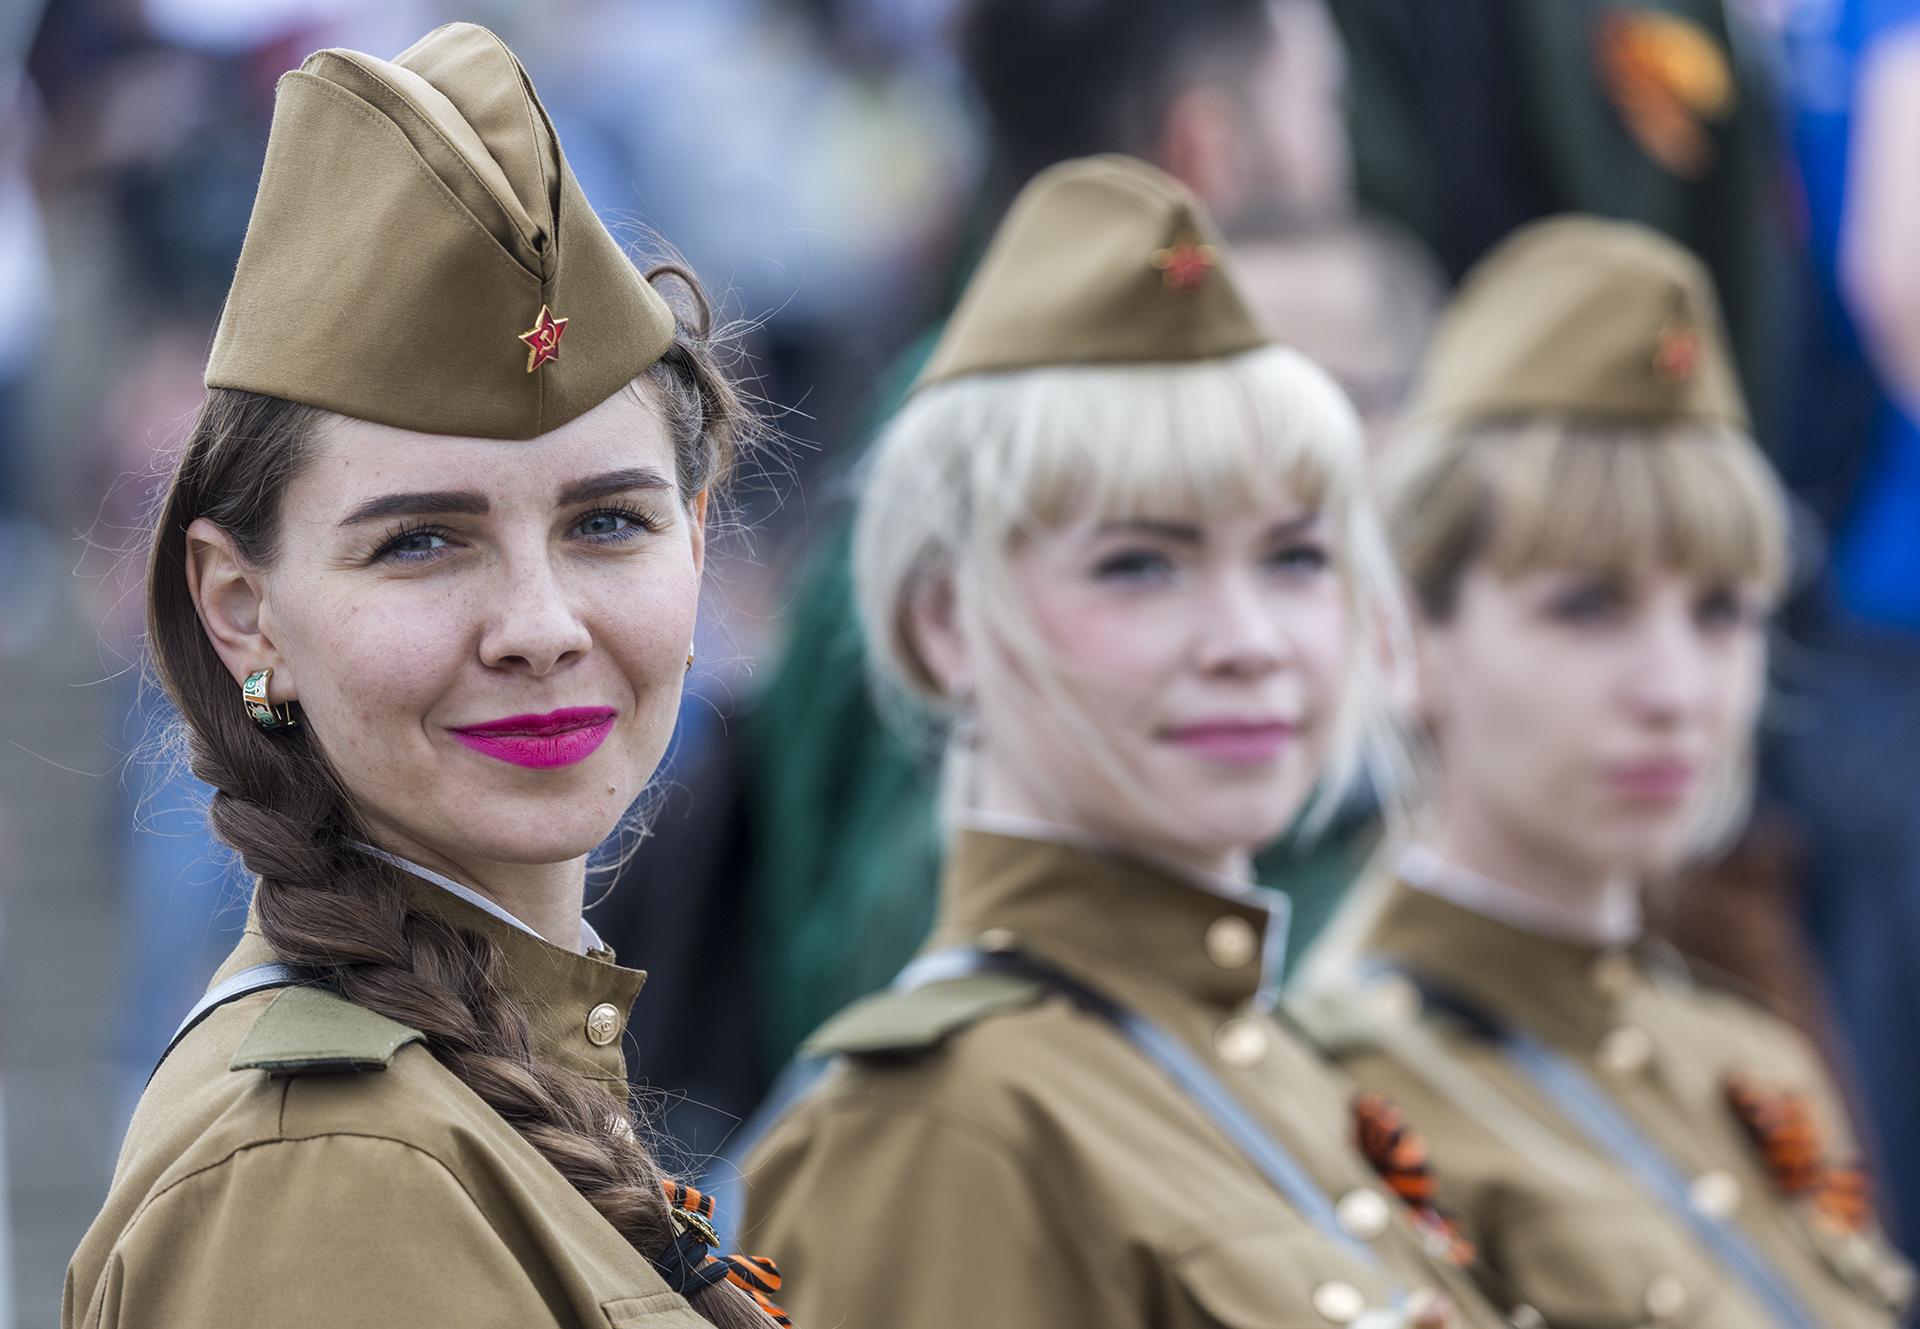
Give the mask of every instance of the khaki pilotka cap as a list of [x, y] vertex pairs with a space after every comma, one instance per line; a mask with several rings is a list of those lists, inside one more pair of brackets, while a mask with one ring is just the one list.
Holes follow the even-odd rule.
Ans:
[[1516, 231], [1469, 272], [1435, 332], [1406, 415], [1416, 425], [1461, 425], [1537, 413], [1573, 414], [1652, 422], [1691, 420], [1726, 424], [1747, 433], [1750, 426], [1710, 276], [1695, 256], [1660, 233], [1632, 223], [1569, 214], [1535, 223]]
[[604, 401], [661, 357], [672, 342], [675, 317], [591, 210], [563, 156], [555, 131], [519, 61], [493, 32], [455, 22], [436, 29], [391, 62], [340, 48], [318, 52], [280, 80], [260, 188], [206, 371], [206, 386], [250, 390], [384, 424], [437, 434], [525, 440], [554, 429]]
[[1044, 366], [1171, 362], [1227, 356], [1271, 343], [1243, 297], [1214, 224], [1200, 200], [1179, 181], [1142, 161], [1120, 155], [1101, 155], [1057, 164], [1035, 176], [1016, 198], [990, 244], [914, 389], [963, 376]]

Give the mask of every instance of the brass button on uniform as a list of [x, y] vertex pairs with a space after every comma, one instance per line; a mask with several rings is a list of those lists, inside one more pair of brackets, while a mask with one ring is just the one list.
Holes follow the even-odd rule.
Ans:
[[1600, 1064], [1609, 1071], [1621, 1075], [1634, 1075], [1645, 1069], [1652, 1060], [1654, 1048], [1652, 1037], [1643, 1029], [1633, 1026], [1622, 1026], [1611, 1031], [1602, 1039], [1597, 1054]]
[[1336, 1280], [1320, 1284], [1312, 1293], [1312, 1303], [1316, 1312], [1335, 1325], [1349, 1325], [1358, 1319], [1366, 1307], [1363, 1294], [1351, 1284]]
[[588, 1040], [596, 1046], [606, 1046], [614, 1041], [620, 1033], [620, 1019], [618, 1011], [611, 1004], [603, 1003], [594, 1007], [586, 1017], [585, 1030]]
[[1220, 1026], [1215, 1035], [1215, 1045], [1218, 1055], [1230, 1066], [1245, 1068], [1258, 1064], [1268, 1054], [1268, 1033], [1259, 1019], [1251, 1017], [1237, 1017]]
[[980, 934], [977, 943], [980, 949], [990, 953], [1003, 953], [1010, 952], [1018, 948], [1018, 937], [1012, 930], [1004, 928], [992, 928]]
[[1214, 964], [1223, 969], [1239, 969], [1253, 960], [1259, 948], [1259, 939], [1252, 924], [1238, 915], [1227, 915], [1216, 919], [1207, 929], [1205, 943], [1207, 954]]
[[1728, 1172], [1716, 1169], [1700, 1174], [1689, 1185], [1689, 1200], [1697, 1210], [1708, 1217], [1723, 1218], [1731, 1216], [1738, 1209], [1741, 1199], [1741, 1188], [1737, 1179]]
[[1866, 1273], [1873, 1263], [1873, 1253], [1870, 1245], [1864, 1237], [1858, 1234], [1851, 1234], [1841, 1242], [1836, 1251], [1836, 1262], [1842, 1267], [1843, 1271], [1857, 1276]]
[[1680, 1314], [1686, 1307], [1688, 1300], [1686, 1287], [1679, 1277], [1671, 1274], [1662, 1274], [1651, 1280], [1645, 1294], [1645, 1308], [1647, 1313], [1657, 1321], [1668, 1320]]
[[1606, 996], [1617, 998], [1626, 994], [1633, 985], [1636, 974], [1635, 963], [1631, 956], [1622, 952], [1614, 952], [1602, 956], [1593, 963], [1590, 973], [1595, 990]]
[[1384, 975], [1365, 988], [1365, 1001], [1373, 1012], [1387, 1019], [1398, 1021], [1412, 1021], [1420, 1015], [1423, 1004], [1421, 992], [1413, 981], [1401, 975]]
[[1344, 1231], [1361, 1241], [1368, 1241], [1380, 1235], [1389, 1226], [1391, 1210], [1386, 1198], [1376, 1191], [1364, 1188], [1357, 1188], [1346, 1193], [1337, 1203], [1335, 1212], [1336, 1220]]

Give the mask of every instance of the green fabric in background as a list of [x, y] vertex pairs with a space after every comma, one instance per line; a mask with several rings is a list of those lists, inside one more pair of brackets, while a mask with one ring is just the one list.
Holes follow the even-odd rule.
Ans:
[[[1329, 0], [1348, 58], [1349, 125], [1359, 200], [1406, 226], [1429, 246], [1454, 281], [1513, 229], [1551, 213], [1579, 212], [1643, 223], [1672, 237], [1698, 255], [1712, 273], [1760, 444], [1776, 456], [1783, 430], [1783, 359], [1794, 306], [1795, 243], [1772, 70], [1726, 0], [1447, 0]], [[1599, 26], [1617, 17], [1667, 15], [1692, 25], [1720, 50], [1735, 96], [1722, 117], [1705, 123], [1712, 150], [1707, 168], [1692, 178], [1667, 170], [1638, 145], [1604, 88], [1596, 52]]]

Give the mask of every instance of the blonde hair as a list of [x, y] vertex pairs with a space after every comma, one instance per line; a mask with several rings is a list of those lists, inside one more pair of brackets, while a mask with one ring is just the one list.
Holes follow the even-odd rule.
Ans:
[[[1380, 504], [1401, 572], [1424, 618], [1440, 624], [1451, 618], [1462, 577], [1477, 565], [1507, 579], [1535, 569], [1574, 568], [1624, 577], [1651, 567], [1670, 568], [1715, 585], [1758, 584], [1771, 599], [1779, 596], [1788, 570], [1788, 510], [1783, 489], [1751, 439], [1731, 426], [1701, 421], [1641, 422], [1545, 415], [1442, 430], [1411, 430], [1387, 450], [1379, 465]], [[1707, 785], [1690, 839], [1694, 857], [1720, 849], [1743, 821], [1751, 799], [1752, 759], [1750, 741]]]
[[1622, 575], [1651, 566], [1670, 567], [1712, 583], [1758, 583], [1777, 594], [1786, 570], [1786, 506], [1781, 487], [1748, 437], [1727, 425], [1691, 421], [1653, 424], [1546, 416], [1439, 431], [1411, 431], [1385, 452], [1378, 469], [1381, 505], [1398, 565], [1423, 613], [1436, 622], [1449, 618], [1460, 580], [1470, 567], [1482, 564], [1504, 579], [1538, 568], [1569, 567]]
[[883, 434], [866, 475], [854, 537], [855, 593], [878, 691], [899, 721], [944, 727], [955, 718], [953, 702], [916, 645], [912, 624], [917, 599], [945, 587], [971, 636], [1000, 644], [1021, 678], [1093, 753], [1111, 747], [1064, 688], [1013, 578], [1010, 555], [1023, 534], [1089, 520], [1189, 520], [1241, 514], [1277, 496], [1289, 496], [1329, 518], [1333, 558], [1347, 601], [1351, 661], [1326, 764], [1305, 824], [1319, 826], [1369, 767], [1395, 760], [1383, 677], [1406, 638], [1391, 555], [1367, 499], [1362, 429], [1350, 404], [1326, 374], [1294, 351], [1271, 345], [1215, 360], [1145, 365], [1046, 367], [965, 378], [929, 388], [911, 399]]

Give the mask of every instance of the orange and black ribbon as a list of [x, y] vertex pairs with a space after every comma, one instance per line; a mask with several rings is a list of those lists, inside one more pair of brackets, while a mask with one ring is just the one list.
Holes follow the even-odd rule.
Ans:
[[719, 1239], [713, 1224], [714, 1197], [679, 1181], [661, 1180], [676, 1230], [676, 1238], [652, 1263], [675, 1292], [685, 1296], [724, 1280], [741, 1289], [774, 1324], [789, 1329], [793, 1322], [771, 1298], [780, 1290], [782, 1278], [774, 1261], [765, 1257], [733, 1254], [718, 1256], [711, 1253]]
[[1377, 1091], [1362, 1091], [1352, 1102], [1356, 1146], [1386, 1185], [1410, 1209], [1416, 1226], [1449, 1262], [1464, 1268], [1476, 1259], [1475, 1247], [1460, 1231], [1457, 1223], [1437, 1205], [1435, 1181], [1427, 1145], [1396, 1104]]
[[1858, 1164], [1829, 1164], [1824, 1157], [1812, 1108], [1802, 1094], [1790, 1090], [1766, 1090], [1744, 1076], [1733, 1075], [1724, 1084], [1727, 1102], [1760, 1154], [1768, 1175], [1778, 1193], [1789, 1198], [1809, 1200], [1818, 1216], [1844, 1232], [1862, 1232], [1875, 1222], [1868, 1177]]
[[1824, 1170], [1821, 1183], [1814, 1197], [1814, 1207], [1817, 1214], [1840, 1231], [1851, 1233], [1866, 1232], [1874, 1227], [1877, 1220], [1872, 1198], [1870, 1179], [1865, 1169], [1857, 1163], [1841, 1165], [1830, 1165]]

